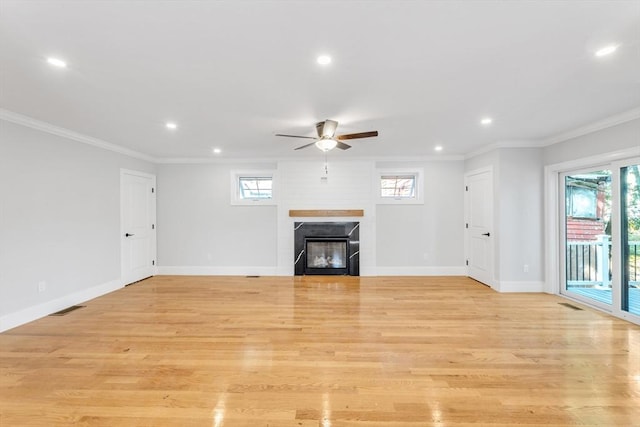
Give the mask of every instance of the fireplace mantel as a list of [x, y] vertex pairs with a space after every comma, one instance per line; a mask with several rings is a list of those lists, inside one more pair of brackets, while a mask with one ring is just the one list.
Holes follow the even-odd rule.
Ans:
[[364, 210], [360, 209], [342, 210], [328, 210], [289, 210], [289, 217], [364, 217]]

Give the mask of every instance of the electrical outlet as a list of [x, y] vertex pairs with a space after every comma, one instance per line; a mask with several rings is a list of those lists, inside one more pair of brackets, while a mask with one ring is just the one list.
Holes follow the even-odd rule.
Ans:
[[525, 264], [523, 267], [523, 271], [524, 273], [528, 273], [529, 271], [529, 265]]
[[47, 283], [45, 281], [42, 281], [38, 282], [38, 292], [40, 293], [45, 292], [47, 287]]
[[423, 253], [423, 259], [426, 261], [430, 260], [429, 259], [429, 253]]

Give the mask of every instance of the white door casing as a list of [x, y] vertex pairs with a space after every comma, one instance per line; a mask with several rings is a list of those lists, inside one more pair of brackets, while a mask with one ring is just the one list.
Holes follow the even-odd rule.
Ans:
[[155, 275], [156, 241], [155, 218], [156, 201], [155, 186], [155, 176], [140, 172], [125, 170], [121, 170], [121, 277], [124, 285]]
[[466, 247], [468, 270], [469, 277], [493, 287], [494, 283], [494, 257], [493, 208], [493, 173], [491, 169], [478, 170], [465, 175], [465, 189]]

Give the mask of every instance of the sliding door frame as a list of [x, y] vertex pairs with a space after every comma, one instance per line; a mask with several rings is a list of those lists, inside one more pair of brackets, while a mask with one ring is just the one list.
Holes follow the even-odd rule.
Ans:
[[612, 293], [613, 303], [611, 307], [605, 305], [601, 306], [590, 301], [578, 300], [581, 302], [636, 324], [640, 324], [640, 317], [621, 309], [621, 273], [620, 223], [621, 219], [620, 206], [620, 171], [622, 167], [637, 162], [640, 150], [635, 148], [545, 166], [545, 264], [545, 291], [571, 299], [577, 299], [560, 292], [565, 282], [564, 257], [564, 217], [564, 190], [560, 190], [564, 185], [563, 174], [581, 170], [609, 168], [612, 172], [612, 225], [612, 258], [613, 272]]
[[[616, 230], [619, 234], [619, 243], [613, 252], [614, 260], [617, 260], [619, 281], [619, 301], [616, 307], [624, 314], [623, 318], [628, 319], [634, 323], [640, 324], [640, 315], [629, 312], [629, 300], [628, 277], [623, 271], [626, 267], [628, 260], [624, 260], [623, 245], [628, 243], [628, 225], [623, 223], [623, 209], [626, 205], [622, 200], [622, 189], [627, 187], [620, 181], [622, 169], [628, 166], [640, 164], [640, 156], [628, 158], [612, 163], [618, 179], [618, 185], [614, 200], [618, 205], [619, 208], [612, 212], [612, 216], [615, 216], [617, 225]], [[626, 301], [622, 300], [626, 297]]]
[[619, 287], [616, 281], [619, 280], [619, 275], [614, 269], [611, 282], [612, 290], [612, 303], [608, 304], [576, 293], [568, 289], [566, 274], [567, 268], [567, 231], [566, 222], [567, 218], [566, 213], [566, 178], [572, 175], [579, 174], [583, 174], [598, 171], [607, 170], [611, 171], [611, 210], [611, 219], [612, 265], [617, 265], [613, 251], [617, 245], [612, 243], [616, 241], [615, 232], [618, 228], [613, 213], [616, 207], [615, 192], [616, 194], [616, 173], [611, 164], [601, 164], [585, 168], [574, 169], [559, 173], [558, 186], [558, 214], [560, 219], [559, 224], [559, 287], [558, 292], [562, 295], [596, 307], [607, 312], [611, 312], [616, 300], [616, 291]]

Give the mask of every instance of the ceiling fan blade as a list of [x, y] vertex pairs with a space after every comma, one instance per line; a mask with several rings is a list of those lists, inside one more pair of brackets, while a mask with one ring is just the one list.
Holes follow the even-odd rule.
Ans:
[[318, 138], [313, 137], [303, 136], [294, 135], [282, 134], [275, 134], [275, 136], [287, 137], [296, 138], [312, 139], [316, 140]]
[[332, 138], [335, 134], [338, 123], [337, 121], [327, 119], [326, 121], [316, 123], [316, 128], [319, 138], [327, 137]]
[[343, 150], [347, 150], [347, 149], [351, 148], [351, 146], [347, 144], [343, 143], [339, 141], [337, 141], [337, 143], [336, 147]]
[[370, 131], [366, 132], [356, 133], [349, 134], [339, 135], [334, 138], [340, 141], [345, 140], [374, 137], [378, 136], [378, 131]]
[[296, 148], [293, 150], [298, 150], [303, 149], [310, 146], [315, 144], [317, 142], [313, 142]]

